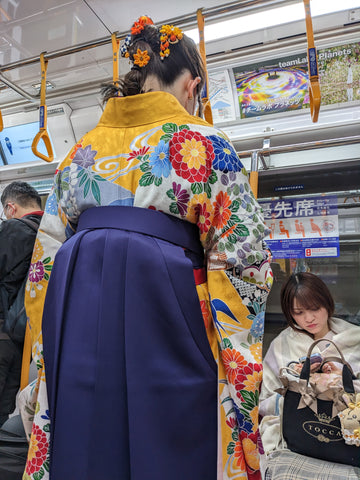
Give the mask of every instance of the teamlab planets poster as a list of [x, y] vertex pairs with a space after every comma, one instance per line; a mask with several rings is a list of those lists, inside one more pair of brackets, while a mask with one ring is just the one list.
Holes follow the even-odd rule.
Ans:
[[257, 116], [288, 111], [297, 110], [309, 105], [307, 66], [307, 58], [305, 54], [295, 56], [285, 57], [260, 64], [255, 64], [244, 67], [233, 68], [239, 103], [241, 118], [257, 117]]
[[339, 103], [346, 103], [360, 100], [360, 42], [356, 43], [352, 43], [320, 50], [318, 52], [318, 62], [322, 101], [323, 105]]
[[[307, 54], [304, 50], [302, 54], [274, 59], [255, 64], [239, 67], [233, 69], [237, 92], [241, 118], [257, 117], [263, 115], [301, 109], [309, 107]], [[317, 50], [319, 78], [321, 93], [321, 105], [327, 105], [360, 101], [360, 42], [356, 42]]]

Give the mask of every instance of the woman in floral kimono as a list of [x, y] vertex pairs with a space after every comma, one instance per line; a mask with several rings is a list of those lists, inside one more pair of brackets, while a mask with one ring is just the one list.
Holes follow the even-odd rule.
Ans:
[[26, 309], [30, 319], [34, 358], [40, 368], [36, 385], [28, 386], [31, 394], [22, 409], [26, 426], [33, 425], [24, 479], [79, 480], [159, 480], [260, 478], [258, 456], [258, 397], [262, 371], [261, 350], [265, 302], [271, 283], [268, 252], [263, 246], [265, 231], [261, 210], [250, 189], [245, 170], [225, 135], [194, 114], [206, 76], [195, 44], [176, 27], [165, 25], [158, 29], [148, 17], [139, 17], [121, 50], [134, 66], [118, 87], [106, 89], [107, 103], [99, 124], [72, 149], [57, 171], [36, 242], [27, 289]]

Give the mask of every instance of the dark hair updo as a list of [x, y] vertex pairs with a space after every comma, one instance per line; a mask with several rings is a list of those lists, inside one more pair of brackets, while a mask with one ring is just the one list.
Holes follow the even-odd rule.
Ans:
[[190, 71], [193, 78], [200, 77], [201, 81], [196, 88], [196, 94], [199, 100], [199, 111], [202, 112], [201, 93], [205, 80], [206, 75], [203, 63], [199, 52], [193, 40], [184, 34], [181, 39], [176, 42], [170, 44], [170, 54], [165, 58], [161, 60], [160, 51], [160, 29], [154, 25], [150, 24], [145, 24], [140, 32], [132, 35], [127, 50], [129, 60], [133, 62], [134, 56], [138, 50], [146, 51], [150, 58], [147, 64], [141, 67], [134, 64], [130, 71], [119, 82], [119, 87], [113, 84], [104, 86], [102, 92], [104, 103], [110, 98], [120, 95], [123, 96], [129, 96], [144, 93], [143, 88], [146, 78], [152, 75], [156, 77], [162, 86], [167, 87], [171, 86], [182, 73], [186, 70]]

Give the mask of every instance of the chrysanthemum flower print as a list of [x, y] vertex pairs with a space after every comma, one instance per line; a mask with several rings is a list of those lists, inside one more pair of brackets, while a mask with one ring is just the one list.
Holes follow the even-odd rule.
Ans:
[[259, 468], [259, 458], [256, 444], [249, 438], [245, 438], [242, 440], [242, 444], [244, 451], [245, 458], [248, 465], [248, 466], [254, 470], [258, 470]]
[[30, 441], [28, 457], [26, 468], [26, 472], [29, 476], [39, 471], [42, 467], [43, 463], [46, 459], [48, 451], [48, 443], [46, 435], [34, 422], [31, 438]]
[[181, 184], [177, 184], [176, 182], [172, 182], [172, 189], [167, 191], [167, 195], [173, 202], [171, 203], [169, 208], [170, 212], [177, 214], [178, 212], [181, 216], [185, 216], [187, 212], [188, 204], [190, 196], [186, 189], [182, 189]]
[[219, 170], [225, 172], [234, 171], [232, 172], [240, 171], [244, 167], [235, 151], [229, 143], [219, 136], [210, 136], [213, 146], [215, 155], [215, 159], [213, 165], [214, 170]]
[[201, 235], [206, 234], [209, 230], [211, 226], [213, 218], [213, 215], [211, 203], [205, 193], [201, 194], [195, 195], [190, 199], [187, 215], [187, 220], [198, 225]]
[[258, 427], [259, 419], [259, 409], [258, 405], [256, 405], [249, 414], [253, 425], [252, 426], [252, 432], [255, 433]]
[[243, 471], [246, 470], [245, 456], [244, 455], [242, 444], [241, 440], [238, 440], [235, 444], [234, 453], [236, 464], [239, 469]]
[[151, 170], [152, 174], [159, 178], [163, 176], [163, 177], [167, 178], [170, 174], [171, 168], [172, 168], [169, 160], [169, 145], [163, 141], [160, 141], [150, 156], [149, 163]]
[[214, 203], [214, 218], [213, 223], [216, 228], [221, 229], [225, 226], [230, 218], [231, 214], [231, 210], [229, 208], [231, 204], [231, 200], [229, 196], [226, 192], [220, 191], [216, 197], [216, 201]]
[[197, 224], [199, 228], [200, 232], [200, 234], [208, 232], [209, 229], [211, 225], [211, 215], [209, 211], [207, 211], [206, 204], [204, 203], [205, 204], [200, 204], [195, 207], [198, 219]]
[[259, 390], [262, 379], [262, 371], [254, 371], [251, 375], [247, 375], [246, 378], [243, 383], [246, 390], [254, 392], [254, 393]]
[[214, 152], [212, 144], [209, 139], [197, 132], [193, 132], [185, 129], [175, 133], [170, 141], [170, 160], [177, 174], [181, 177], [192, 183], [199, 182], [206, 182], [211, 174], [211, 168], [214, 157]]
[[237, 376], [242, 369], [247, 365], [247, 361], [245, 359], [237, 350], [228, 348], [221, 352], [221, 354], [224, 366], [229, 382], [233, 384]]

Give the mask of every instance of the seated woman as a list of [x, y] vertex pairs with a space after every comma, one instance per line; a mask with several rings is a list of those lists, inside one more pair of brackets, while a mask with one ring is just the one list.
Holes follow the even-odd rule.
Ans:
[[[285, 452], [286, 463], [297, 462], [298, 467], [305, 457], [286, 450], [286, 445], [281, 435], [280, 420], [282, 408], [283, 397], [274, 391], [283, 386], [279, 378], [279, 372], [281, 368], [290, 365], [296, 371], [300, 371], [302, 367], [301, 361], [314, 341], [322, 338], [332, 340], [341, 350], [345, 358], [352, 367], [356, 376], [360, 379], [360, 327], [334, 317], [334, 302], [329, 290], [323, 281], [315, 275], [310, 273], [298, 273], [291, 276], [283, 286], [281, 292], [281, 307], [289, 326], [278, 335], [272, 342], [263, 361], [263, 381], [261, 391], [259, 412], [262, 419], [260, 426], [260, 431], [265, 453], [264, 468], [266, 472], [264, 478], [279, 478], [271, 475], [271, 466], [279, 457], [279, 451]], [[319, 369], [322, 357], [338, 356], [332, 344], [325, 341], [315, 346], [313, 352], [314, 356], [310, 371], [314, 372]], [[337, 465], [342, 470], [341, 477], [331, 476], [325, 476], [320, 478], [360, 478], [360, 470], [354, 467]], [[327, 373], [339, 373], [337, 364], [330, 362], [324, 364], [323, 371]], [[308, 472], [309, 477], [302, 473], [300, 477], [292, 476], [290, 478], [313, 478], [313, 470]], [[314, 463], [313, 469], [319, 461], [323, 464], [329, 463], [315, 459], [308, 459]], [[342, 471], [351, 470], [350, 476]]]

